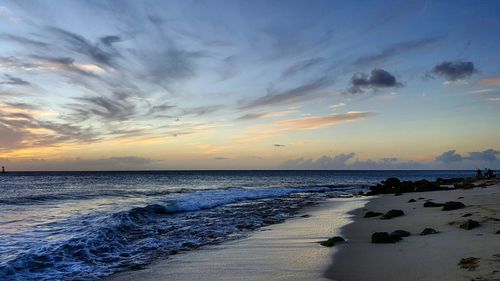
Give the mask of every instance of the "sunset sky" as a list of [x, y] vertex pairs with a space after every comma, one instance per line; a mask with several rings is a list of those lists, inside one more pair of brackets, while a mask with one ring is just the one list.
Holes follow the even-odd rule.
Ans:
[[451, 169], [500, 168], [500, 1], [143, 1], [17, 1], [0, 1], [0, 165], [12, 170], [229, 169]]

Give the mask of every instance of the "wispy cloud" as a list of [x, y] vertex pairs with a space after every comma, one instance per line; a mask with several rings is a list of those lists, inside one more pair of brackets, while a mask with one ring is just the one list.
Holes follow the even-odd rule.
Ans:
[[368, 55], [362, 56], [357, 59], [353, 62], [353, 66], [357, 67], [368, 66], [373, 66], [379, 63], [387, 60], [398, 55], [409, 52], [423, 49], [428, 48], [435, 45], [445, 38], [442, 36], [436, 36], [438, 37], [433, 37], [401, 42], [391, 45], [383, 49], [376, 53]]
[[245, 114], [236, 119], [238, 120], [242, 120], [242, 121], [258, 119], [265, 118], [270, 118], [284, 116], [293, 113], [298, 112], [298, 110], [296, 109], [290, 109], [288, 110], [277, 111], [263, 112], [251, 113]]
[[292, 77], [299, 73], [303, 71], [306, 71], [323, 63], [327, 60], [326, 59], [321, 57], [314, 57], [316, 58], [312, 58], [304, 60], [299, 61], [295, 63], [283, 71], [282, 76], [282, 77], [287, 78]]
[[255, 108], [260, 107], [276, 105], [285, 105], [308, 100], [320, 98], [321, 91], [333, 84], [333, 80], [327, 77], [322, 77], [315, 80], [304, 84], [294, 88], [282, 91], [278, 91], [273, 89], [269, 89], [267, 94], [258, 98], [243, 103], [243, 105], [239, 108], [244, 109]]
[[377, 113], [371, 112], [349, 112], [344, 114], [334, 114], [323, 116], [310, 116], [301, 118], [281, 120], [270, 124], [256, 125], [251, 127], [241, 135], [240, 134], [235, 138], [243, 142], [260, 140], [275, 136], [302, 131], [319, 129], [328, 127], [343, 123], [360, 120], [374, 116]]

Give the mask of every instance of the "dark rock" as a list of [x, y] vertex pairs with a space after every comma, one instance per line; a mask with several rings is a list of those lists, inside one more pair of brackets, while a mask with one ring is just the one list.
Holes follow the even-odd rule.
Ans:
[[391, 187], [395, 187], [399, 186], [401, 182], [398, 178], [394, 177], [389, 177], [391, 178], [387, 178], [385, 181], [381, 182], [386, 186]]
[[473, 215], [471, 213], [467, 213], [461, 216], [464, 217], [469, 217]]
[[339, 236], [334, 236], [336, 237], [329, 238], [328, 240], [320, 242], [320, 245], [327, 247], [331, 247], [335, 245], [336, 244], [345, 242], [345, 239]]
[[456, 188], [467, 189], [471, 189], [475, 187], [475, 185], [471, 183], [467, 182], [461, 182], [463, 183], [458, 183], [454, 184], [455, 189]]
[[394, 196], [401, 196], [403, 194], [399, 192], [398, 192], [394, 194], [396, 195]]
[[415, 199], [411, 199], [407, 202], [410, 203], [416, 202], [416, 200]]
[[387, 213], [383, 215], [381, 219], [391, 219], [395, 217], [403, 216], [404, 214], [405, 213], [401, 210], [398, 210], [394, 209], [387, 212]]
[[439, 178], [435, 181], [440, 185], [454, 185], [454, 184], [463, 182], [466, 179], [462, 178], [453, 178], [447, 179]]
[[397, 230], [393, 231], [390, 235], [392, 237], [398, 237], [402, 238], [403, 237], [407, 237], [411, 235], [411, 233], [407, 231], [403, 230]]
[[307, 214], [301, 215], [302, 218], [307, 218], [311, 217], [311, 215]]
[[422, 200], [426, 198], [420, 197], [417, 199]]
[[461, 196], [456, 199], [461, 199], [465, 198]]
[[390, 235], [386, 232], [376, 232], [372, 234], [371, 239], [371, 243], [394, 243], [401, 240], [401, 237], [397, 237], [397, 236], [394, 237]]
[[430, 191], [446, 189], [445, 187], [441, 187], [440, 185], [433, 182], [431, 182], [427, 180], [420, 180], [415, 182], [415, 191], [418, 192]]
[[427, 235], [440, 233], [436, 230], [431, 228], [426, 228], [419, 234], [422, 235]]
[[460, 228], [468, 230], [470, 230], [472, 229], [480, 226], [479, 222], [473, 220], [469, 220], [465, 222], [460, 225]]
[[379, 212], [375, 212], [369, 211], [364, 215], [364, 218], [368, 218], [375, 217], [382, 215], [383, 214]]
[[500, 230], [498, 230], [497, 229], [496, 234], [500, 234]]
[[479, 258], [473, 257], [470, 257], [466, 258], [462, 258], [458, 264], [460, 267], [461, 268], [466, 269], [470, 271], [474, 271], [475, 270], [479, 267]]
[[435, 203], [431, 201], [428, 201], [424, 203], [424, 207], [441, 207], [445, 205], [441, 203]]
[[465, 205], [463, 203], [455, 201], [450, 201], [445, 203], [442, 210], [448, 211], [449, 210], [454, 210], [458, 209], [465, 208]]

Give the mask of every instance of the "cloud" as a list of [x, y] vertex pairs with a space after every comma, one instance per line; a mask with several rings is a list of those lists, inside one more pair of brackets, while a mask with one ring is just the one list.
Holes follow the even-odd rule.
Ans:
[[446, 61], [439, 64], [434, 67], [431, 72], [436, 75], [444, 77], [448, 81], [455, 81], [469, 77], [477, 71], [473, 63], [469, 61]]
[[113, 170], [148, 170], [155, 167], [153, 165], [162, 161], [160, 161], [144, 157], [132, 156], [119, 156], [114, 157], [91, 159], [80, 158], [58, 159], [45, 159], [41, 158], [21, 159], [0, 159], [9, 170], [18, 170], [49, 171], [91, 171], [104, 170], [108, 171]]
[[[107, 49], [102, 48], [98, 44], [94, 44], [84, 37], [80, 35], [66, 30], [61, 28], [55, 27], [47, 27], [47, 30], [55, 35], [67, 44], [68, 48], [78, 53], [85, 55], [92, 60], [98, 64], [103, 65], [109, 66], [115, 68], [116, 66], [113, 61], [116, 58], [120, 56], [117, 50], [111, 48], [111, 44], [107, 44]], [[108, 37], [104, 42], [112, 43], [114, 41]], [[102, 43], [102, 37], [101, 40]]]
[[491, 168], [500, 168], [500, 150], [490, 149], [480, 151], [476, 151], [468, 152], [468, 154], [464, 155], [458, 153], [454, 150], [450, 150], [436, 157], [435, 162], [439, 164], [440, 163], [446, 164], [448, 168], [461, 169], [471, 169], [488, 167]]
[[246, 109], [266, 106], [277, 105], [289, 104], [313, 99], [322, 97], [317, 94], [321, 91], [325, 89], [333, 83], [333, 81], [326, 77], [321, 77], [321, 78], [299, 86], [294, 88], [283, 91], [277, 91], [273, 89], [269, 89], [267, 94], [245, 103], [239, 109]]
[[2, 33], [4, 34], [0, 34], [0, 39], [2, 39], [7, 40], [26, 47], [44, 48], [48, 46], [50, 44], [35, 40], [31, 39], [21, 36], [10, 34]]
[[349, 112], [345, 114], [335, 114], [323, 116], [311, 117], [306, 117], [297, 119], [293, 119], [278, 121], [275, 125], [277, 129], [281, 128], [283, 130], [290, 131], [305, 130], [316, 129], [331, 126], [339, 123], [367, 118], [376, 115], [372, 112]]
[[123, 121], [132, 118], [136, 113], [136, 107], [135, 102], [130, 100], [130, 95], [123, 93], [115, 93], [110, 97], [101, 96], [87, 97], [83, 97], [77, 98], [77, 100], [83, 102], [79, 104], [72, 104], [70, 105], [74, 110], [71, 117], [76, 117], [76, 120], [87, 120], [93, 116], [97, 116], [110, 121], [119, 120]]
[[479, 80], [478, 83], [479, 85], [488, 86], [496, 86], [500, 85], [500, 77], [489, 77]]
[[372, 112], [349, 112], [344, 114], [334, 114], [323, 116], [310, 116], [301, 118], [281, 120], [270, 124], [256, 125], [251, 127], [241, 135], [236, 137], [238, 140], [246, 142], [251, 141], [256, 141], [275, 136], [299, 131], [312, 130], [333, 126], [338, 124], [360, 120], [376, 115], [376, 113]]
[[217, 160], [227, 160], [230, 158], [222, 157], [215, 157], [212, 159]]
[[278, 117], [286, 115], [297, 112], [299, 111], [295, 109], [290, 109], [288, 110], [278, 111], [264, 112], [250, 113], [243, 115], [236, 119], [242, 121], [251, 120], [263, 118], [267, 118]]
[[69, 143], [92, 142], [98, 140], [96, 133], [90, 128], [71, 124], [40, 120], [28, 111], [34, 108], [30, 105], [19, 103], [11, 103], [10, 106], [14, 106], [18, 109], [23, 109], [25, 112], [15, 112], [0, 108], [0, 122], [1, 132], [0, 151], [8, 151], [20, 148], [27, 148], [48, 146], [52, 146], [64, 143]]
[[487, 150], [476, 152], [469, 152], [469, 156], [468, 158], [472, 160], [478, 160], [482, 161], [491, 162], [498, 161], [497, 155], [499, 155], [500, 157], [500, 152], [499, 150], [489, 149]]
[[362, 93], [368, 90], [377, 90], [381, 88], [389, 88], [400, 87], [403, 85], [399, 82], [398, 82], [394, 75], [385, 70], [381, 69], [373, 69], [370, 75], [363, 73], [358, 73], [353, 75], [351, 79], [351, 86], [348, 91], [354, 94], [358, 93]]
[[437, 159], [435, 160], [440, 161], [446, 163], [461, 161], [463, 160], [463, 158], [460, 154], [456, 153], [456, 150], [450, 150], [446, 152], [445, 152], [435, 158]]
[[385, 158], [377, 160], [359, 160], [354, 158], [356, 154], [353, 152], [348, 153], [342, 153], [334, 156], [324, 155], [316, 159], [307, 159], [301, 158], [288, 160], [282, 163], [282, 168], [288, 169], [309, 170], [376, 170], [399, 169], [418, 169], [424, 167], [421, 163], [410, 161], [405, 162], [395, 158]]
[[372, 66], [380, 62], [386, 61], [388, 59], [403, 53], [423, 49], [429, 47], [435, 44], [440, 41], [445, 37], [441, 36], [436, 36], [438, 37], [433, 37], [416, 40], [401, 42], [392, 45], [384, 49], [377, 53], [360, 57], [353, 62], [353, 66], [357, 67], [368, 66]]
[[326, 59], [321, 57], [315, 57], [317, 58], [312, 58], [305, 60], [304, 60], [297, 62], [289, 67], [283, 71], [282, 76], [282, 77], [287, 78], [295, 76], [296, 74], [310, 69], [316, 66], [321, 64], [326, 61]]
[[335, 110], [342, 107], [346, 106], [346, 104], [342, 102], [340, 103], [338, 103], [330, 106], [331, 109]]
[[8, 74], [4, 74], [4, 75], [7, 80], [7, 81], [0, 82], [0, 84], [9, 85], [14, 85], [27, 86], [31, 85], [31, 83], [27, 81], [17, 77], [12, 76]]

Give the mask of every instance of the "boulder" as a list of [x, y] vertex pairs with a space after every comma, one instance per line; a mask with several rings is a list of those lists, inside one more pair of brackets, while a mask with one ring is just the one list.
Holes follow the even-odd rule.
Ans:
[[368, 218], [375, 217], [382, 215], [383, 214], [379, 212], [375, 212], [369, 211], [364, 215], [364, 218]]
[[442, 210], [448, 211], [450, 210], [454, 210], [458, 209], [465, 208], [465, 205], [463, 203], [455, 201], [450, 201], [445, 203]]
[[372, 234], [371, 239], [371, 243], [394, 243], [401, 240], [401, 237], [394, 237], [390, 235], [386, 232], [376, 232]]
[[441, 207], [445, 205], [441, 203], [435, 203], [431, 201], [428, 201], [424, 203], [424, 207]]
[[431, 228], [426, 228], [419, 234], [422, 235], [427, 235], [440, 233], [436, 230]]
[[401, 210], [394, 209], [387, 212], [387, 213], [383, 215], [381, 219], [391, 219], [395, 217], [404, 216], [404, 212]]
[[464, 217], [469, 217], [473, 215], [471, 213], [467, 213], [461, 216]]
[[399, 192], [398, 192], [393, 195], [397, 196], [401, 196], [403, 194]]
[[463, 229], [470, 230], [472, 229], [480, 226], [479, 222], [473, 220], [469, 220], [465, 222], [460, 225], [459, 227]]
[[394, 231], [389, 235], [394, 238], [400, 237], [398, 238], [407, 237], [411, 235], [411, 233], [410, 232], [403, 230], [396, 230]]
[[417, 201], [416, 200], [412, 198], [412, 199], [409, 200], [408, 203], [412, 203]]
[[328, 240], [320, 242], [320, 245], [327, 247], [331, 247], [339, 243], [341, 243], [345, 242], [345, 239], [339, 236], [334, 236], [336, 237], [329, 238]]

